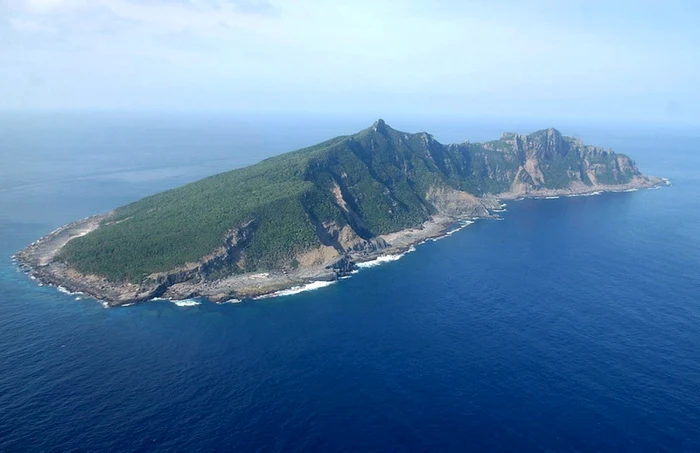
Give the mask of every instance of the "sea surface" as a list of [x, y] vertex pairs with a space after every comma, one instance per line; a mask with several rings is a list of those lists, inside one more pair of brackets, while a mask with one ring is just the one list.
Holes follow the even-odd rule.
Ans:
[[496, 138], [503, 131], [529, 132], [552, 125], [594, 144], [630, 154], [644, 172], [669, 178], [673, 185], [661, 189], [583, 197], [510, 202], [500, 221], [479, 221], [442, 240], [427, 242], [398, 260], [385, 262], [332, 285], [286, 296], [233, 304], [153, 302], [108, 310], [95, 301], [37, 285], [11, 263], [13, 253], [66, 222], [104, 211], [158, 191], [371, 125], [375, 118], [99, 113], [0, 114], [0, 451], [304, 451], [700, 451], [700, 129], [665, 126], [561, 123], [539, 124], [532, 121], [410, 118], [384, 119], [395, 128], [411, 131], [428, 130], [443, 142]]

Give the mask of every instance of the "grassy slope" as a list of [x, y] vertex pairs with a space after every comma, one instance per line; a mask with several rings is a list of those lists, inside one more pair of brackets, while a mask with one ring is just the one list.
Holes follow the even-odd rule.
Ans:
[[[188, 185], [154, 195], [118, 209], [109, 221], [96, 231], [68, 243], [59, 257], [82, 272], [102, 275], [112, 280], [140, 281], [150, 273], [170, 270], [187, 262], [194, 262], [222, 245], [222, 239], [228, 231], [252, 220], [253, 236], [246, 248], [244, 269], [231, 269], [231, 272], [262, 270], [292, 266], [294, 257], [298, 252], [320, 245], [315, 226], [320, 222], [335, 222], [339, 227], [349, 223], [357, 233], [366, 238], [418, 225], [435, 212], [424, 197], [431, 185], [446, 185], [479, 195], [507, 191], [523, 158], [504, 140], [490, 142], [490, 149], [479, 144], [442, 145], [427, 134], [408, 134], [393, 130], [380, 122], [374, 126], [350, 137], [339, 137], [315, 146], [265, 160], [255, 165], [212, 176]], [[577, 151], [563, 155], [553, 155], [543, 159], [543, 170], [554, 188], [566, 185], [566, 169], [581, 167], [581, 158]], [[338, 186], [349, 207], [348, 213], [338, 206], [330, 189]], [[530, 136], [537, 145], [542, 139], [541, 131]], [[612, 158], [608, 155], [599, 157], [601, 161]]]

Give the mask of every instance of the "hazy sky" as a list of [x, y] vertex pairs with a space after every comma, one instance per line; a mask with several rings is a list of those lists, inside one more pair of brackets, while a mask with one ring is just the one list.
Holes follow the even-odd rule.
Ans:
[[700, 5], [699, 1], [591, 0], [451, 1], [411, 0], [0, 0], [0, 109], [147, 109], [329, 112], [354, 112], [376, 117], [400, 112], [435, 114], [588, 117], [628, 119], [661, 119], [683, 122], [700, 121]]

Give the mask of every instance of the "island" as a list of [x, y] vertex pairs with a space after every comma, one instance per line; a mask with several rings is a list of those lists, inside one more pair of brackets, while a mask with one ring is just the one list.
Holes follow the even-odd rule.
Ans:
[[263, 296], [315, 282], [333, 281], [353, 273], [364, 262], [401, 254], [420, 242], [446, 234], [460, 222], [497, 216], [505, 200], [529, 197], [549, 197], [592, 194], [604, 191], [627, 191], [664, 185], [663, 179], [642, 174], [630, 157], [586, 144], [551, 128], [525, 135], [506, 133], [497, 141], [443, 145], [428, 133], [407, 133], [393, 129], [380, 119], [368, 128], [353, 135], [337, 137], [314, 146], [264, 160], [254, 165], [218, 174], [61, 227], [15, 254], [20, 264], [35, 280], [73, 292], [82, 292], [112, 307], [166, 297], [175, 300], [199, 297], [217, 302]]

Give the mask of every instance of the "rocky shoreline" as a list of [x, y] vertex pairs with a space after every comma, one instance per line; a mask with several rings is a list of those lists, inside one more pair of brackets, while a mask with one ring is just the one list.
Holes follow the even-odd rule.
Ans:
[[332, 262], [304, 266], [292, 271], [280, 271], [231, 275], [218, 280], [206, 281], [196, 278], [196, 269], [184, 267], [176, 273], [170, 273], [148, 285], [125, 282], [115, 283], [98, 276], [81, 274], [62, 263], [53, 260], [60, 249], [69, 241], [96, 229], [110, 214], [92, 216], [63, 226], [31, 244], [13, 257], [23, 271], [42, 284], [55, 286], [66, 292], [84, 294], [103, 302], [103, 305], [113, 307], [162, 298], [180, 300], [200, 297], [216, 302], [236, 301], [246, 298], [270, 297], [282, 292], [301, 288], [315, 282], [330, 282], [349, 276], [365, 263], [385, 257], [398, 257], [424, 241], [445, 236], [462, 222], [486, 218], [496, 218], [503, 209], [502, 200], [516, 200], [526, 198], [546, 198], [594, 195], [604, 192], [621, 192], [652, 188], [670, 184], [667, 179], [645, 176], [636, 178], [626, 184], [612, 186], [600, 185], [573, 185], [566, 189], [552, 190], [548, 189], [526, 192], [510, 192], [479, 199], [484, 209], [477, 215], [459, 215], [458, 211], [436, 215], [421, 226], [381, 236], [372, 241], [372, 246], [351, 251]]
[[391, 239], [392, 242], [372, 250], [360, 250], [351, 252], [334, 262], [304, 267], [294, 271], [278, 271], [259, 273], [238, 274], [211, 281], [193, 281], [186, 278], [180, 282], [164, 282], [151, 288], [127, 282], [114, 283], [98, 276], [81, 274], [62, 263], [52, 260], [61, 247], [70, 240], [96, 228], [107, 215], [98, 215], [65, 225], [33, 243], [13, 257], [23, 271], [42, 284], [58, 287], [64, 292], [86, 295], [101, 301], [106, 306], [128, 305], [158, 298], [180, 300], [203, 297], [215, 302], [224, 302], [236, 299], [260, 297], [321, 281], [334, 281], [347, 276], [357, 270], [357, 264], [364, 263], [386, 256], [399, 255], [406, 252], [413, 246], [425, 240], [442, 236], [460, 219], [454, 217], [438, 216], [424, 223], [421, 227], [381, 236], [381, 240]]

